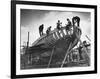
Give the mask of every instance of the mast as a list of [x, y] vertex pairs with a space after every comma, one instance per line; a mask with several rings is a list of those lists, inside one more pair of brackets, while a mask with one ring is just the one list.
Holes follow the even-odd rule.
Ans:
[[28, 38], [27, 45], [27, 49], [29, 46], [29, 31], [28, 33]]

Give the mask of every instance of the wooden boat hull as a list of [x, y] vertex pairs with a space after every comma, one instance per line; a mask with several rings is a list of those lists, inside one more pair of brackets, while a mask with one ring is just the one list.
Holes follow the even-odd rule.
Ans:
[[[41, 54], [45, 52], [52, 51], [52, 50], [55, 46], [55, 53], [53, 54], [57, 54], [60, 53], [60, 50], [64, 50], [62, 51], [66, 53], [67, 50], [71, 42], [72, 44], [72, 45], [70, 49], [71, 49], [76, 46], [78, 42], [81, 35], [81, 30], [80, 29], [75, 27], [73, 31], [69, 31], [72, 32], [68, 35], [69, 34], [64, 35], [63, 33], [63, 37], [59, 36], [57, 39], [57, 34], [54, 38], [54, 32], [52, 33], [48, 36], [44, 35], [46, 36], [40, 37], [42, 38], [38, 40], [35, 44], [35, 45], [32, 46], [27, 49], [26, 53], [29, 54]], [[57, 29], [56, 32], [58, 33]], [[78, 34], [78, 38], [77, 36]]]

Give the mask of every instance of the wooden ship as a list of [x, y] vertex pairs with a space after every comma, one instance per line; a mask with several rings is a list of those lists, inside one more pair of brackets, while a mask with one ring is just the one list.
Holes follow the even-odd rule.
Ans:
[[[66, 27], [61, 27], [61, 28], [59, 31], [56, 27], [54, 30], [50, 31], [49, 35], [45, 34], [39, 37], [32, 45], [32, 46], [29, 47], [28, 45], [27, 48], [26, 48], [24, 56], [28, 56], [25, 59], [24, 64], [21, 64], [25, 66], [22, 66], [22, 69], [27, 68], [25, 69], [30, 68], [42, 68], [49, 67], [47, 68], [54, 67], [63, 67], [67, 66], [65, 65], [67, 61], [67, 58], [71, 51], [78, 43], [79, 42], [81, 42], [82, 43], [80, 39], [82, 33], [81, 29], [77, 26], [71, 26], [70, 30], [66, 30]], [[27, 62], [28, 65], [26, 67], [26, 63], [25, 62]], [[87, 55], [89, 58], [88, 54]], [[30, 63], [30, 67], [29, 65]]]

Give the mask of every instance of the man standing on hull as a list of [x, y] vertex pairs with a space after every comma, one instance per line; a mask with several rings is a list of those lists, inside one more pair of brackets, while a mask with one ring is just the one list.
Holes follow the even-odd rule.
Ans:
[[39, 26], [39, 33], [41, 37], [43, 34], [43, 32], [44, 24], [43, 24]]

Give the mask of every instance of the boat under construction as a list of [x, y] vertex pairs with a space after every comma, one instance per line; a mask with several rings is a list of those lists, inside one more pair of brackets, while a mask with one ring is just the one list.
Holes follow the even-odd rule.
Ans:
[[[82, 30], [81, 31], [80, 27], [73, 25], [75, 26], [70, 26], [72, 27], [68, 30], [66, 30], [66, 27], [61, 27], [61, 28], [59, 31], [56, 27], [54, 30], [50, 31], [51, 32], [47, 35], [48, 34], [44, 34], [38, 38], [35, 42], [32, 43], [32, 46], [28, 46], [27, 44], [27, 46], [23, 48], [22, 52], [24, 53], [22, 54], [21, 55], [21, 69], [26, 69], [43, 68], [51, 68], [68, 67], [77, 67], [90, 66], [90, 44], [84, 45], [80, 38], [81, 38]], [[82, 59], [80, 59], [81, 57], [80, 58], [79, 48], [78, 43], [81, 44], [81, 51]]]

